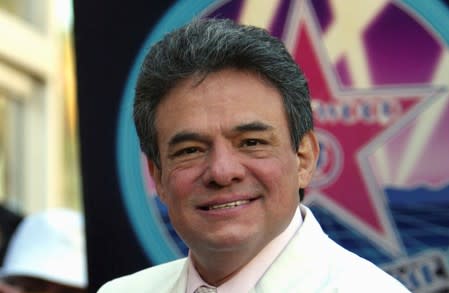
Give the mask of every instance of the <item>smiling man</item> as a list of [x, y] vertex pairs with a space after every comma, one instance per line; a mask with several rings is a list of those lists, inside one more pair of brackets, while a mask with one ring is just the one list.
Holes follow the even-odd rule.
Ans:
[[410, 292], [397, 281], [372, 264], [339, 246], [325, 235], [309, 209], [299, 203], [304, 191], [311, 180], [319, 152], [318, 143], [313, 131], [312, 114], [307, 85], [302, 73], [281, 42], [262, 29], [236, 24], [228, 20], [198, 20], [169, 34], [152, 47], [145, 59], [137, 84], [134, 108], [134, 118], [142, 149], [148, 157], [148, 166], [161, 200], [167, 205], [171, 222], [190, 250], [187, 258], [154, 267], [108, 282], [99, 292], [360, 292]]

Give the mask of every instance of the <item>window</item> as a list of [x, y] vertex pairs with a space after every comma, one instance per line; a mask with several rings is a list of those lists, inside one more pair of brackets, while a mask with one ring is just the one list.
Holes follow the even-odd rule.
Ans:
[[[56, 1], [44, 0], [39, 1], [29, 0], [0, 0], [0, 176], [0, 203], [16, 211], [24, 214], [54, 206], [66, 206], [78, 208], [80, 204], [80, 195], [79, 180], [72, 180], [74, 174], [79, 179], [79, 171], [76, 153], [77, 141], [73, 139], [73, 126], [68, 140], [66, 128], [67, 120], [65, 116], [66, 106], [65, 77], [67, 73], [64, 67], [65, 46], [63, 36], [70, 33], [61, 29], [58, 19]], [[70, 150], [69, 159], [66, 150]]]

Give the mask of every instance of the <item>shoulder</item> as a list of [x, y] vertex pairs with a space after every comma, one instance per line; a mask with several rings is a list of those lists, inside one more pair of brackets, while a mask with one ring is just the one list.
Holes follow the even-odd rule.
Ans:
[[157, 288], [158, 291], [162, 292], [164, 288], [169, 288], [174, 285], [182, 271], [187, 258], [180, 259], [170, 262], [145, 269], [129, 275], [112, 280], [106, 283], [99, 289], [98, 293], [123, 292], [153, 292]]
[[340, 253], [334, 260], [332, 271], [336, 286], [344, 292], [358, 292], [362, 291], [367, 292], [410, 292], [405, 286], [396, 279], [371, 262], [352, 253], [341, 247], [338, 249]]
[[310, 265], [314, 267], [318, 265], [322, 280], [327, 280], [330, 287], [337, 288], [343, 292], [358, 292], [362, 291], [367, 292], [410, 292], [401, 283], [371, 262], [355, 254], [341, 246], [327, 236], [320, 226], [312, 213], [309, 209], [305, 208], [305, 220], [303, 225], [299, 230], [304, 234], [299, 236], [298, 245], [303, 245], [303, 252], [308, 254]]

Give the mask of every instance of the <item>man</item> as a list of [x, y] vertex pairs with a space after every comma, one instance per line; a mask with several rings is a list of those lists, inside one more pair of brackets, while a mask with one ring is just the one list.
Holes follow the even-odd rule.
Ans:
[[82, 293], [87, 292], [87, 282], [86, 259], [84, 244], [84, 233], [82, 216], [77, 212], [71, 210], [58, 208], [32, 214], [24, 218], [13, 235], [6, 252], [3, 266], [0, 271], [0, 293], [24, 293], [31, 292], [54, 293]]
[[190, 250], [187, 258], [150, 268], [108, 283], [101, 288], [100, 292], [371, 292], [410, 292], [397, 281], [367, 261], [343, 249], [325, 235], [310, 210], [300, 204], [300, 196], [311, 180], [319, 152], [318, 143], [313, 131], [312, 114], [307, 85], [302, 73], [281, 42], [259, 28], [238, 25], [228, 20], [198, 20], [169, 34], [152, 47], [145, 60], [137, 83], [134, 110], [134, 118], [142, 149], [148, 158], [148, 166], [160, 198], [167, 205], [171, 222]]

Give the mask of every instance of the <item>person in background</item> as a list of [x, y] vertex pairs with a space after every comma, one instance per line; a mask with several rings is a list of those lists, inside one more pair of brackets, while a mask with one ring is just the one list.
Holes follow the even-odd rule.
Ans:
[[11, 237], [20, 222], [23, 218], [23, 216], [17, 213], [12, 211], [2, 204], [0, 204], [0, 268], [3, 261], [4, 256]]
[[301, 203], [301, 196], [311, 180], [317, 163], [319, 147], [314, 131], [308, 86], [302, 73], [281, 41], [269, 35], [267, 31], [256, 27], [236, 24], [230, 20], [204, 19], [197, 20], [168, 34], [151, 48], [145, 59], [137, 82], [134, 109], [134, 119], [141, 146], [148, 159], [148, 167], [156, 186], [158, 195], [167, 206], [171, 223], [190, 249], [187, 257], [140, 271], [108, 282], [100, 289], [100, 293], [131, 292], [178, 292], [182, 293], [205, 292], [231, 293], [260, 292], [392, 292], [396, 293], [409, 292], [403, 285], [370, 262], [348, 251], [330, 239], [322, 230], [311, 210]]
[[11, 239], [5, 255], [3, 266], [0, 270], [0, 293], [22, 293], [31, 292], [54, 293], [80, 293], [87, 292], [87, 274], [83, 219], [80, 213], [66, 209], [53, 209], [26, 216], [17, 228]]

